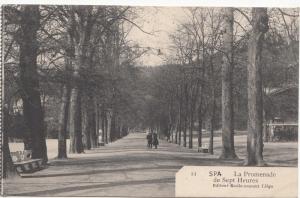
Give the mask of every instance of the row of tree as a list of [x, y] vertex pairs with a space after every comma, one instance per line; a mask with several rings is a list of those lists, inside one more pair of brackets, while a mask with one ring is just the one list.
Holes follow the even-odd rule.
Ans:
[[[33, 158], [40, 158], [47, 162], [46, 132], [48, 128], [53, 128], [52, 124], [59, 123], [55, 125], [58, 134], [58, 158], [67, 158], [67, 148], [66, 139], [70, 138], [70, 153], [81, 153], [86, 149], [98, 147], [99, 135], [104, 143], [111, 142], [128, 134], [129, 128], [133, 128], [137, 117], [135, 113], [137, 107], [131, 102], [135, 97], [135, 81], [138, 72], [134, 65], [136, 59], [145, 53], [147, 49], [140, 48], [137, 44], [126, 38], [133, 27], [141, 29], [133, 20], [137, 17], [135, 8], [107, 6], [55, 6], [19, 5], [13, 6], [4, 6], [4, 28], [5, 92], [6, 116], [5, 127], [5, 140], [4, 149], [6, 154], [4, 167], [12, 167], [9, 154], [8, 139], [16, 134], [24, 140], [25, 149], [31, 149]], [[22, 124], [19, 131], [14, 131], [16, 126]], [[20, 121], [16, 123], [17, 117], [21, 117]]]
[[272, 110], [271, 99], [267, 94], [267, 89], [285, 86], [298, 83], [298, 67], [299, 61], [298, 56], [299, 38], [298, 15], [296, 9], [289, 10], [256, 8], [251, 9], [223, 8], [186, 8], [187, 20], [182, 22], [170, 37], [173, 42], [172, 51], [167, 58], [169, 64], [152, 69], [152, 82], [153, 88], [149, 92], [149, 125], [164, 134], [175, 143], [193, 148], [193, 131], [197, 131], [198, 147], [202, 147], [202, 132], [204, 128], [209, 132], [209, 152], [213, 154], [213, 141], [215, 129], [222, 128], [222, 154], [220, 158], [232, 159], [237, 158], [234, 145], [234, 129], [248, 130], [248, 142], [247, 146], [248, 154], [246, 165], [263, 165], [263, 122], [267, 122], [275, 116]]
[[297, 82], [299, 36], [298, 18], [293, 9], [286, 10], [257, 8], [250, 9], [223, 8], [192, 8], [186, 9], [187, 18], [170, 37], [173, 43], [170, 55], [166, 56], [168, 64], [156, 67], [137, 67], [137, 59], [152, 49], [139, 47], [136, 43], [128, 39], [131, 28], [137, 28], [147, 34], [136, 22], [139, 18], [138, 8], [109, 6], [62, 6], [10, 5], [4, 7], [4, 67], [5, 71], [4, 146], [4, 164], [5, 170], [12, 167], [8, 144], [9, 138], [22, 137], [26, 149], [32, 150], [32, 158], [42, 158], [47, 163], [46, 135], [52, 137], [56, 130], [58, 141], [58, 158], [67, 158], [66, 139], [70, 138], [70, 153], [79, 153], [98, 146], [99, 135], [104, 143], [108, 143], [126, 135], [130, 129], [138, 128], [143, 129], [158, 130], [161, 138], [167, 136], [176, 143], [193, 148], [193, 132], [197, 130], [198, 146], [202, 146], [202, 129], [207, 128], [210, 132], [209, 152], [213, 154], [214, 130], [222, 126], [222, 140], [223, 147], [222, 158], [236, 158], [234, 143], [234, 128], [246, 129], [248, 123], [248, 165], [262, 165], [262, 121], [271, 117], [268, 109], [262, 107], [266, 97], [264, 89]]

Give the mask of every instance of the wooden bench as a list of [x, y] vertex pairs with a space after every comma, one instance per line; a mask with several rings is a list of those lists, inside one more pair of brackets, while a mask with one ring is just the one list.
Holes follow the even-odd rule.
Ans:
[[21, 151], [11, 152], [11, 156], [15, 167], [16, 167], [16, 169], [19, 174], [26, 173], [32, 173], [37, 171], [43, 169], [42, 160], [43, 159], [31, 159], [31, 151], [29, 150], [23, 150], [25, 151]]
[[32, 160], [28, 160], [19, 162], [15, 162], [14, 164], [18, 173], [32, 173], [37, 171], [43, 169], [42, 160], [43, 159], [30, 159]]
[[198, 152], [204, 153], [208, 153], [209, 152], [208, 145], [205, 145], [201, 147], [198, 147]]

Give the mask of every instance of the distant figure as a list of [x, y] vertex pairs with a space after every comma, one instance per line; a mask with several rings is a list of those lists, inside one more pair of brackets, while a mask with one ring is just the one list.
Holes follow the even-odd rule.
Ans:
[[153, 136], [153, 142], [152, 142], [155, 148], [156, 150], [157, 148], [157, 147], [159, 144], [158, 140], [157, 133], [154, 133]]
[[147, 134], [147, 138], [148, 146], [147, 144], [148, 148], [152, 148], [152, 134], [150, 133]]
[[102, 129], [99, 129], [98, 134], [98, 143], [101, 143], [105, 141], [101, 138], [103, 137], [102, 134], [103, 136], [102, 132], [103, 134]]

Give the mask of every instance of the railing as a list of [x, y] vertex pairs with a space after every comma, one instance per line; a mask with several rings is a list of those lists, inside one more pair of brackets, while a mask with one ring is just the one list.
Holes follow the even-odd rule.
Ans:
[[265, 141], [297, 141], [298, 137], [298, 123], [271, 123], [266, 125]]
[[282, 123], [283, 124], [279, 123], [270, 123], [272, 124], [267, 124], [267, 126], [298, 126], [298, 124], [296, 123], [286, 123], [288, 124]]

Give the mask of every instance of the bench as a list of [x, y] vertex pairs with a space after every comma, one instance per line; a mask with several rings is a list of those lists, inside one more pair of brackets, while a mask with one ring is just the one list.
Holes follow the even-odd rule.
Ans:
[[13, 161], [14, 167], [15, 165], [16, 170], [19, 174], [26, 173], [32, 173], [37, 171], [43, 169], [42, 159], [31, 159], [31, 151], [29, 150], [23, 150], [25, 151], [21, 151], [11, 152], [11, 156]]
[[33, 159], [29, 160], [20, 162], [15, 162], [14, 164], [18, 173], [32, 173], [37, 171], [43, 169], [42, 160], [43, 159]]
[[209, 152], [208, 145], [204, 144], [206, 145], [201, 146], [203, 147], [198, 147], [198, 152], [204, 153], [208, 153]]

